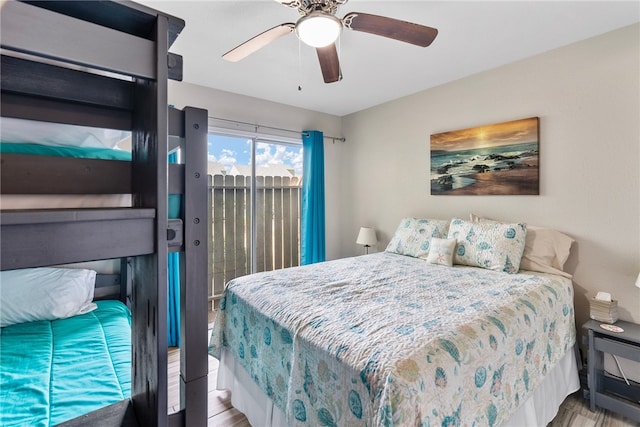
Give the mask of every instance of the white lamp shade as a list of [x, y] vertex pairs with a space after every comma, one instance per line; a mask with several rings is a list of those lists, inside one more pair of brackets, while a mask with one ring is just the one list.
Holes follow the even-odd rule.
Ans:
[[375, 230], [372, 228], [365, 227], [361, 227], [358, 235], [356, 243], [360, 245], [369, 246], [373, 246], [377, 244], [377, 240]]
[[313, 12], [308, 15], [299, 19], [295, 28], [296, 33], [299, 39], [306, 44], [315, 48], [328, 46], [336, 41], [340, 34], [342, 29], [342, 24], [341, 20], [332, 15], [322, 12]]
[[635, 286], [638, 288], [640, 288], [640, 273], [639, 273], [635, 283]]

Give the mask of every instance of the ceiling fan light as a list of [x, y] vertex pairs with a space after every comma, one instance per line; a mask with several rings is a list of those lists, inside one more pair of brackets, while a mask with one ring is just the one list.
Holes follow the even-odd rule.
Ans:
[[298, 37], [303, 43], [316, 48], [328, 46], [336, 41], [340, 34], [342, 29], [342, 24], [341, 20], [332, 15], [322, 12], [314, 12], [302, 18], [297, 22], [295, 31]]

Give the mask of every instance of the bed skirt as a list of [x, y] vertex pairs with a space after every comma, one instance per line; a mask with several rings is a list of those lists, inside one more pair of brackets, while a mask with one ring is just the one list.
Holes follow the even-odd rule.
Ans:
[[[573, 346], [563, 357], [531, 395], [503, 426], [508, 427], [539, 426], [548, 424], [556, 415], [560, 406], [567, 396], [577, 391], [580, 387], [576, 355]], [[218, 371], [217, 388], [230, 390], [233, 407], [245, 414], [252, 426], [279, 427], [287, 425], [285, 414], [277, 407], [273, 403], [252, 380], [244, 369], [226, 349], [222, 349], [222, 354]]]

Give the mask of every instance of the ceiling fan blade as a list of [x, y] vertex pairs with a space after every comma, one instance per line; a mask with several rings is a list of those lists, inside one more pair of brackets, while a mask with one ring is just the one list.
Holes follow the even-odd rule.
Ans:
[[429, 46], [438, 34], [438, 30], [434, 28], [392, 18], [364, 13], [353, 12], [346, 15], [343, 19], [344, 27], [357, 31], [365, 32], [424, 47]]
[[292, 8], [298, 8], [302, 5], [301, 4], [300, 0], [274, 0], [277, 2], [285, 6]]
[[328, 46], [316, 49], [317, 54], [325, 83], [330, 83], [340, 81], [342, 77], [336, 45], [334, 44], [327, 45]]
[[222, 58], [231, 62], [236, 62], [241, 60], [272, 42], [292, 32], [295, 27], [295, 23], [284, 23], [267, 30], [260, 34], [246, 41], [223, 55]]

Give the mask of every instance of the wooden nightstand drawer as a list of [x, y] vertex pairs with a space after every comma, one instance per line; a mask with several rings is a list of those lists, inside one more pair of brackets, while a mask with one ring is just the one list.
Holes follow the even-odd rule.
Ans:
[[596, 336], [594, 339], [595, 350], [612, 354], [628, 359], [636, 361], [640, 361], [640, 344], [629, 343], [605, 337]]

